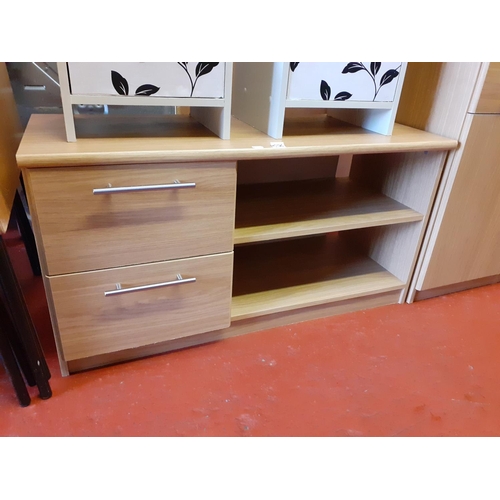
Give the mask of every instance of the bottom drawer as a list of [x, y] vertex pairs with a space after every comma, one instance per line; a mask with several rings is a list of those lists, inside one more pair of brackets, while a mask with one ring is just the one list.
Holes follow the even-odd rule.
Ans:
[[228, 327], [230, 322], [233, 252], [221, 254], [133, 266], [50, 277], [48, 279], [53, 301], [64, 359], [68, 361], [142, 346]]

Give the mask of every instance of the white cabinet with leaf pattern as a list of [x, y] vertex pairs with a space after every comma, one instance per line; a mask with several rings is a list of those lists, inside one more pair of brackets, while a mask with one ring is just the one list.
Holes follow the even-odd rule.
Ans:
[[187, 106], [191, 108], [191, 115], [221, 138], [229, 140], [230, 133], [232, 63], [216, 62], [70, 62], [58, 64], [64, 115], [68, 142], [75, 142], [76, 135], [72, 104], [93, 104], [159, 106]]
[[407, 63], [401, 62], [289, 62], [284, 63], [235, 63], [233, 83], [233, 115], [276, 139], [283, 138], [286, 110], [293, 108], [317, 108], [324, 109], [327, 115], [384, 135], [391, 135], [393, 128]]

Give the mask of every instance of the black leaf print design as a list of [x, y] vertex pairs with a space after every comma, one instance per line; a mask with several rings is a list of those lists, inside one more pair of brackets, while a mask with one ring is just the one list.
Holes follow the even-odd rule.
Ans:
[[213, 68], [215, 68], [220, 63], [216, 62], [199, 62], [197, 66], [196, 65], [195, 75], [197, 79], [201, 76], [205, 75], [211, 72]]
[[326, 81], [322, 80], [320, 86], [320, 93], [323, 100], [329, 100], [330, 98], [331, 93], [331, 89], [329, 85], [328, 85]]
[[217, 66], [218, 66], [219, 62], [199, 62], [195, 69], [195, 73], [196, 79], [195, 77], [194, 83], [187, 67], [188, 63], [187, 62], [183, 63], [179, 62], [178, 64], [183, 68], [187, 75], [190, 81], [191, 85], [191, 92], [190, 97], [192, 97], [198, 78], [209, 73]]
[[364, 69], [367, 69], [361, 64], [363, 63], [355, 62], [349, 62], [344, 69], [343, 68], [342, 74], [353, 73], [355, 73]]
[[291, 62], [290, 64], [290, 68], [293, 73], [299, 64], [299, 62]]
[[380, 83], [380, 87], [381, 87], [393, 81], [399, 74], [399, 72], [395, 69], [391, 69], [386, 72], [381, 78]]
[[348, 100], [351, 96], [352, 98], [352, 94], [346, 91], [345, 91], [338, 93], [334, 98], [335, 101], [343, 101]]
[[154, 85], [148, 84], [144, 84], [137, 88], [135, 95], [149, 96], [154, 94], [158, 92], [160, 88]]
[[[129, 92], [129, 86], [127, 80], [118, 72], [111, 70], [111, 77], [113, 86], [118, 94], [128, 96]], [[138, 87], [134, 95], [145, 96], [149, 96], [158, 92], [160, 88], [154, 85], [150, 84], [145, 84]]]
[[111, 77], [113, 86], [119, 95], [128, 95], [129, 89], [128, 83], [126, 79], [121, 75], [117, 72], [112, 70], [111, 73]]
[[370, 69], [373, 76], [376, 76], [381, 66], [381, 62], [371, 62], [370, 65]]
[[382, 86], [386, 85], [393, 81], [399, 74], [399, 69], [401, 68], [401, 64], [398, 68], [389, 70], [381, 77], [379, 85], [377, 89], [377, 83], [375, 77], [379, 71], [381, 66], [381, 62], [370, 62], [370, 71], [365, 67], [363, 63], [351, 62], [343, 69], [342, 74], [351, 73], [355, 73], [361, 70], [365, 70], [372, 80], [374, 87], [374, 95], [373, 100], [374, 102]]
[[[331, 95], [331, 89], [327, 82], [323, 80], [322, 79], [320, 86], [320, 94], [323, 100], [329, 100]], [[348, 100], [351, 96], [352, 98], [352, 94], [346, 91], [339, 92], [334, 98], [335, 101], [343, 101]]]

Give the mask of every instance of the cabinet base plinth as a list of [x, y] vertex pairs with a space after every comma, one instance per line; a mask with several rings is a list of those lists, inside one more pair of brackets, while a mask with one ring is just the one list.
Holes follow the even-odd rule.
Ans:
[[69, 361], [68, 365], [69, 373], [74, 373], [111, 364], [123, 362], [203, 344], [221, 340], [248, 333], [325, 317], [398, 303], [401, 291], [397, 290], [389, 292], [307, 308], [303, 308], [288, 312], [268, 315], [235, 322], [228, 328], [188, 337], [122, 351]]

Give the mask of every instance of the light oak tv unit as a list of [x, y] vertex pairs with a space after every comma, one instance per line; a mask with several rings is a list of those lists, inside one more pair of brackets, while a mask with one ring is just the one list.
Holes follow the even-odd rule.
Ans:
[[[32, 115], [16, 157], [25, 180], [62, 374], [222, 339], [275, 326], [404, 301], [447, 153], [458, 145], [456, 141], [397, 124], [391, 136], [378, 135], [320, 114], [304, 116], [290, 116], [285, 122], [283, 147], [272, 147], [270, 137], [233, 118], [230, 140], [221, 140], [188, 116], [163, 116], [160, 123], [138, 119], [132, 125], [148, 137], [140, 137], [112, 117], [82, 116], [77, 121], [80, 139], [75, 143], [66, 142], [63, 115]], [[118, 127], [121, 138], [113, 137], [113, 127]]]

